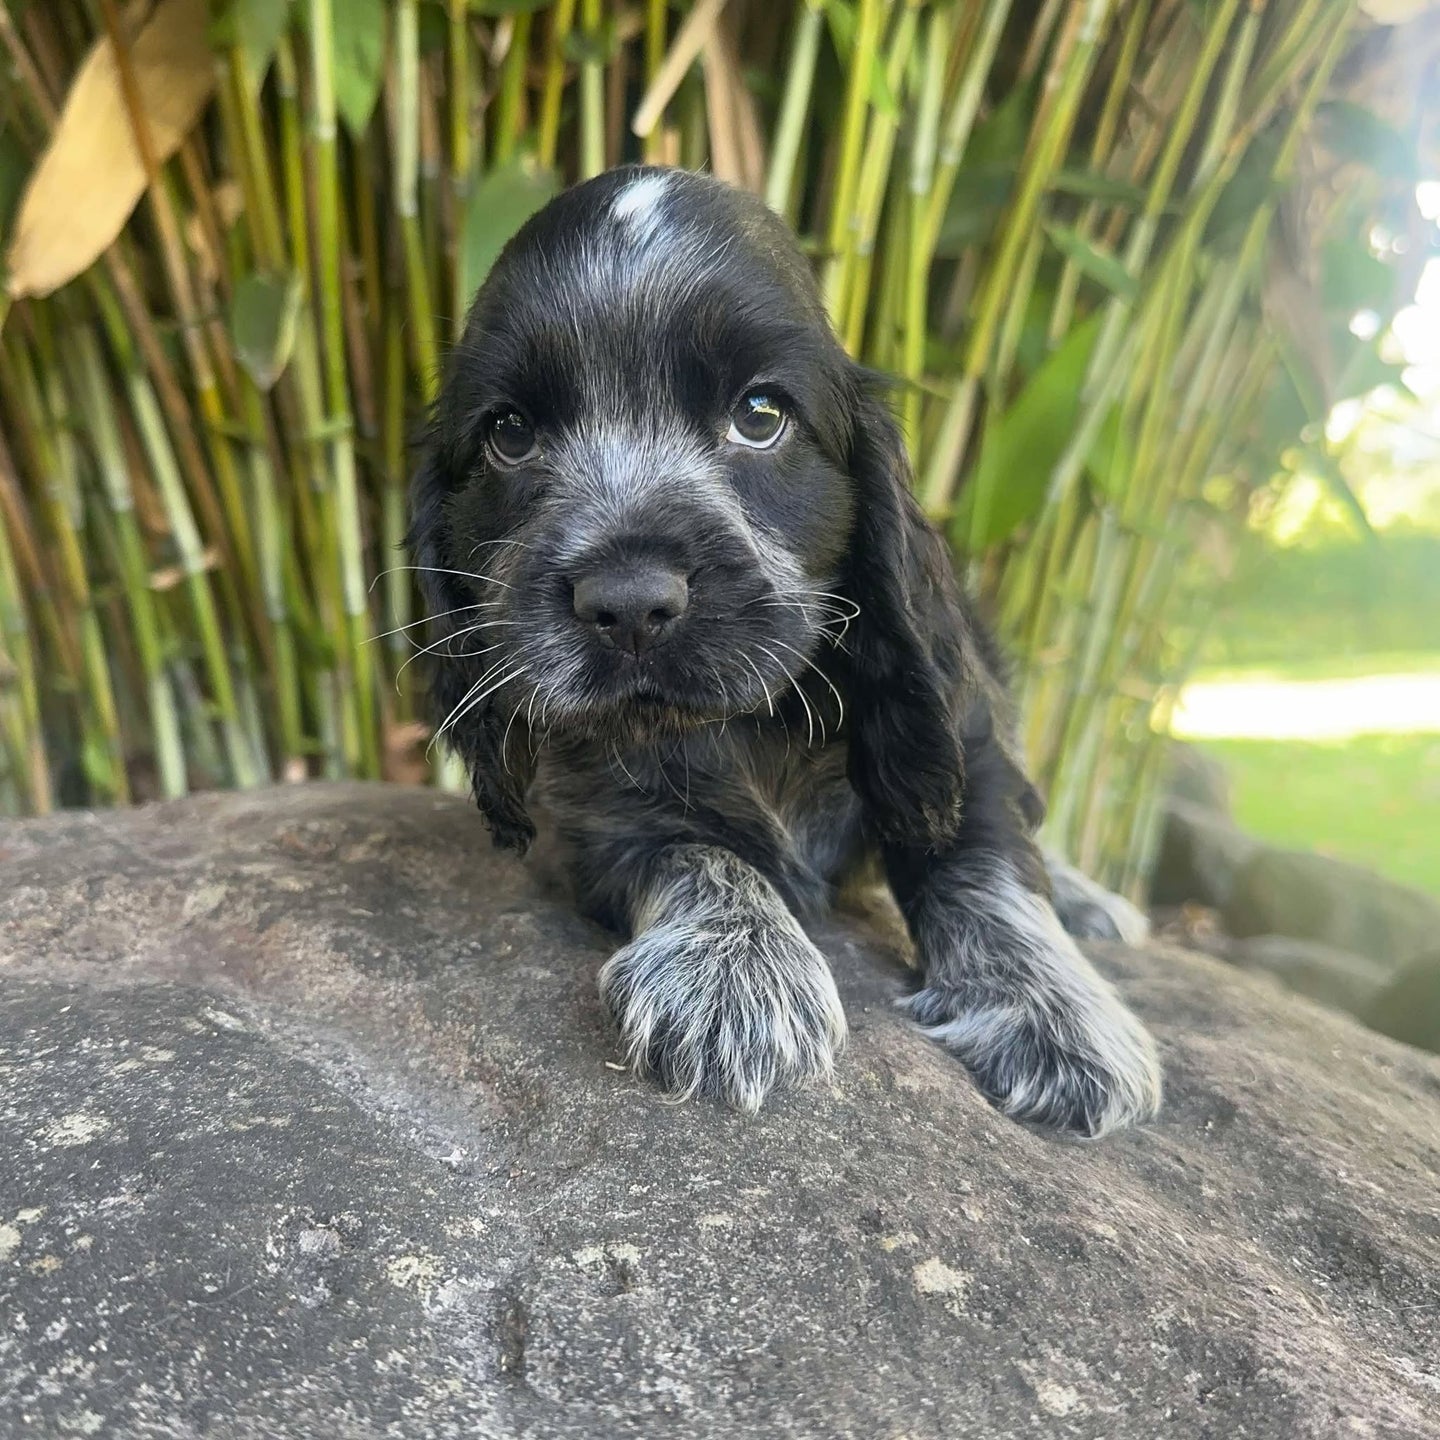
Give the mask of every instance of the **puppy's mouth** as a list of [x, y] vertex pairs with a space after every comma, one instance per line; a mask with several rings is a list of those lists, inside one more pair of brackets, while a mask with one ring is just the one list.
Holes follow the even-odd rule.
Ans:
[[604, 661], [590, 670], [585, 723], [617, 727], [626, 732], [673, 732], [694, 728], [734, 712], [736, 697], [723, 695], [683, 663], [659, 650], [651, 654], [616, 656], [607, 653]]

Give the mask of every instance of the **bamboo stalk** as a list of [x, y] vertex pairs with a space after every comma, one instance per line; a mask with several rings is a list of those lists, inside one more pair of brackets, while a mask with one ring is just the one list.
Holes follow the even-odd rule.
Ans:
[[[316, 191], [318, 295], [322, 316], [324, 376], [328, 423], [335, 428], [330, 450], [338, 541], [338, 579], [345, 624], [345, 652], [351, 687], [342, 718], [347, 762], [356, 774], [379, 776], [379, 743], [375, 731], [375, 680], [372, 653], [365, 645], [372, 628], [368, 611], [358, 485], [346, 372], [341, 285], [341, 233], [336, 112], [333, 72], [333, 24], [331, 0], [312, 0], [309, 16], [311, 139]], [[405, 38], [407, 26], [415, 22], [415, 0], [401, 0], [397, 21], [397, 43], [403, 69], [411, 42]]]

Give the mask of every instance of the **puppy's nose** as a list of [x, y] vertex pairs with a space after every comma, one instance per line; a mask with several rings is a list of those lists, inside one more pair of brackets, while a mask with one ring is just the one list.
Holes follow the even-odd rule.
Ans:
[[658, 564], [644, 564], [590, 574], [575, 582], [573, 600], [574, 613], [581, 621], [594, 627], [604, 643], [637, 654], [656, 644], [685, 612], [689, 598], [686, 578], [680, 573]]

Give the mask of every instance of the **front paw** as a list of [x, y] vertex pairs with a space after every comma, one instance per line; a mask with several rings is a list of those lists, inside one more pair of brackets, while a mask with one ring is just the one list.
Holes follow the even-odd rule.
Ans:
[[1042, 969], [1001, 989], [984, 983], [930, 983], [902, 1003], [930, 1037], [942, 1043], [966, 1065], [982, 1094], [1011, 1118], [1093, 1138], [1154, 1116], [1162, 1099], [1160, 1070], [1153, 1039], [1113, 990], [1067, 942], [1073, 954], [1060, 954], [1064, 975]]
[[628, 1062], [638, 1074], [651, 1075], [681, 1099], [700, 1094], [722, 1100], [743, 1111], [755, 1112], [776, 1084], [829, 1077], [847, 1028], [828, 964], [798, 926], [736, 923], [701, 928], [680, 923], [662, 924], [643, 933], [612, 956], [599, 975], [601, 998], [618, 1026]]

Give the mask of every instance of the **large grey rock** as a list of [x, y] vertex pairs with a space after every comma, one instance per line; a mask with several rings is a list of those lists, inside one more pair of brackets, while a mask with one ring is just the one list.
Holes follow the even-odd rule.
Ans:
[[1416, 957], [1402, 968], [1393, 979], [1360, 1013], [1365, 1022], [1380, 1031], [1432, 1052], [1440, 1053], [1440, 950]]
[[[1317, 942], [1284, 935], [1262, 934], [1231, 942], [1226, 957], [1231, 963], [1249, 971], [1268, 974], [1293, 991], [1352, 1015], [1365, 1016], [1393, 973], [1392, 965]], [[1382, 1033], [1396, 1034], [1396, 1038], [1411, 1039], [1381, 1025]]]
[[1225, 818], [1232, 814], [1231, 779], [1225, 765], [1214, 755], [1193, 744], [1172, 740], [1169, 745], [1166, 789], [1168, 796]]
[[1214, 962], [1171, 951], [1100, 950], [1097, 956], [1159, 1033], [1168, 1067], [1169, 1103], [1155, 1126], [1094, 1146], [1056, 1143], [1007, 1123], [891, 1007], [904, 975], [887, 939], [837, 925], [823, 932], [854, 1031], [835, 1089], [784, 1096], [753, 1120], [706, 1105], [674, 1106], [619, 1071], [593, 986], [608, 940], [544, 896], [521, 868], [494, 855], [467, 805], [426, 791], [350, 786], [214, 797], [112, 816], [74, 815], [0, 830], [0, 1436], [425, 1438], [430, 1437], [1020, 1437], [1440, 1437], [1440, 1064]]
[[1204, 805], [1178, 798], [1169, 798], [1166, 803], [1159, 848], [1150, 886], [1150, 901], [1157, 906], [1177, 906], [1192, 902], [1222, 911], [1230, 903], [1243, 869], [1264, 847], [1262, 842], [1236, 827], [1228, 817]]
[[1406, 961], [1433, 948], [1440, 933], [1440, 901], [1353, 864], [1311, 853], [1265, 847], [1256, 850], [1241, 866], [1228, 899], [1220, 905], [1225, 926], [1237, 938], [1276, 933], [1313, 941], [1370, 958], [1393, 976]]

